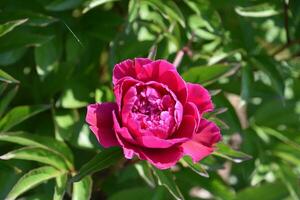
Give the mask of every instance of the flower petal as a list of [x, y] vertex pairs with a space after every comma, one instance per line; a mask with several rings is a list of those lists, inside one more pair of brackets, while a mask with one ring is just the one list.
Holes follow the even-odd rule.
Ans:
[[209, 155], [213, 152], [213, 148], [202, 145], [202, 144], [192, 140], [191, 140], [187, 142], [182, 144], [181, 146], [183, 149], [184, 156], [185, 155], [189, 155], [195, 163], [201, 160], [205, 157]]
[[185, 142], [189, 140], [189, 138], [182, 138], [166, 139], [162, 139], [158, 137], [152, 136], [140, 136], [142, 137], [138, 137], [137, 140], [139, 144], [140, 145], [147, 148], [152, 148], [163, 149], [168, 148], [176, 144]]
[[200, 113], [201, 116], [203, 113], [212, 111], [214, 108], [209, 92], [203, 87], [200, 85], [199, 84], [187, 83], [188, 93], [188, 102], [190, 102], [194, 103], [197, 107]]
[[95, 104], [92, 104], [88, 106], [87, 114], [86, 117], [86, 121], [90, 126], [90, 128], [95, 135], [99, 143], [105, 148], [113, 146], [119, 146], [119, 144], [115, 136], [115, 133], [113, 129], [113, 121], [112, 114], [113, 110], [117, 109], [117, 104], [113, 103], [105, 103], [97, 104], [99, 103]]
[[197, 126], [196, 122], [194, 118], [194, 116], [186, 115], [184, 115], [180, 126], [176, 133], [175, 133], [170, 137], [175, 138], [188, 138], [192, 139], [192, 138], [194, 135], [196, 130], [196, 126]]
[[222, 138], [220, 131], [220, 129], [212, 122], [205, 119], [201, 119], [200, 125], [193, 139], [194, 140], [206, 146], [210, 147], [214, 145], [215, 143], [219, 142]]

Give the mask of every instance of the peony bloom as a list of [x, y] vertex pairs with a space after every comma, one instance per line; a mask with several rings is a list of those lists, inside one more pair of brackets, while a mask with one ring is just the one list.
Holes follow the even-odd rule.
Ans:
[[213, 106], [209, 92], [199, 84], [188, 83], [184, 81], [178, 73], [173, 65], [164, 60], [158, 60], [154, 61], [144, 58], [139, 58], [132, 60], [126, 60], [114, 66], [113, 77], [114, 92], [116, 99], [116, 103], [98, 103], [89, 105], [87, 113], [86, 120], [101, 145], [106, 148], [114, 146], [119, 146], [123, 148], [124, 156], [128, 159], [132, 159], [135, 155], [143, 160], [147, 160], [159, 169], [164, 169], [169, 168], [176, 164], [178, 160], [185, 155], [190, 156], [195, 163], [214, 152], [214, 144], [218, 142], [221, 138], [220, 130], [214, 123], [202, 118], [203, 114], [213, 110]]

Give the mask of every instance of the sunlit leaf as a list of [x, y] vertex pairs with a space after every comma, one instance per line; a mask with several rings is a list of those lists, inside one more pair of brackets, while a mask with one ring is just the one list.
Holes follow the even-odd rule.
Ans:
[[227, 145], [223, 143], [218, 143], [216, 147], [217, 150], [212, 154], [232, 161], [236, 163], [240, 163], [244, 161], [248, 160], [252, 158], [251, 156], [247, 154], [233, 149]]
[[33, 170], [24, 175], [16, 184], [9, 193], [6, 198], [7, 199], [13, 200], [15, 199], [22, 194], [47, 180], [57, 177], [64, 173], [63, 171], [60, 171], [52, 167], [48, 166], [44, 166]]
[[53, 200], [62, 200], [64, 199], [64, 195], [67, 187], [68, 174], [67, 173], [60, 176], [56, 177], [56, 184], [55, 184]]
[[209, 176], [208, 172], [205, 169], [200, 163], [194, 163], [190, 157], [185, 157], [179, 161], [184, 165], [182, 166], [186, 166], [188, 167], [201, 176], [206, 177], [208, 178]]
[[92, 178], [89, 176], [85, 176], [83, 179], [78, 182], [74, 183], [73, 182], [73, 187], [72, 200], [79, 200], [86, 199], [90, 199], [92, 190]]
[[8, 33], [14, 29], [16, 27], [21, 25], [25, 23], [28, 19], [20, 19], [18, 20], [10, 21], [3, 24], [0, 24], [0, 37]]

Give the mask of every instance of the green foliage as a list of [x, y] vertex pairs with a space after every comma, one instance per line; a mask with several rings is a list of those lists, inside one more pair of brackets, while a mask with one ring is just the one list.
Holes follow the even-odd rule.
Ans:
[[[300, 7], [299, 0], [265, 1], [175, 0], [39, 0], [28, 1], [18, 0], [1, 0], [0, 5], [0, 194], [0, 199], [107, 199], [111, 200], [126, 199], [261, 199], [300, 199], [299, 183], [300, 177]], [[223, 142], [217, 145], [214, 154], [195, 164], [189, 157], [184, 157], [172, 170], [157, 170], [147, 162], [136, 160], [125, 160], [119, 148], [103, 149], [98, 143], [85, 122], [86, 107], [89, 103], [114, 101], [111, 81], [112, 69], [115, 63], [128, 58], [155, 56], [178, 64], [178, 70], [186, 81], [200, 83], [210, 90], [216, 110], [205, 116], [222, 127]]]

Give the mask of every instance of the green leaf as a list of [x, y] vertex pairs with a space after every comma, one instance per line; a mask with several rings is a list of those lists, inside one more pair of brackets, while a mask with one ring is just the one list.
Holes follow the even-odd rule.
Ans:
[[90, 0], [84, 3], [84, 9], [82, 11], [83, 14], [87, 13], [87, 12], [96, 7], [106, 3], [118, 1], [119, 0]]
[[244, 7], [236, 7], [235, 9], [236, 13], [240, 15], [240, 16], [249, 17], [254, 17], [258, 18], [265, 17], [269, 17], [280, 14], [280, 12], [276, 10], [272, 4], [264, 3], [265, 4], [254, 5], [256, 6]]
[[91, 176], [85, 176], [81, 181], [74, 183], [73, 182], [73, 187], [72, 200], [77, 200], [90, 199], [92, 190], [92, 180]]
[[208, 85], [214, 82], [219, 78], [225, 76], [232, 70], [234, 69], [234, 68], [227, 65], [215, 64], [217, 65], [207, 66], [194, 67], [183, 73], [182, 75], [184, 79], [185, 80], [189, 82], [198, 83], [205, 85]]
[[13, 49], [12, 50], [1, 53], [0, 54], [0, 65], [2, 65], [4, 66], [13, 64], [18, 61], [18, 60], [22, 58], [22, 57], [26, 52], [26, 48], [22, 48], [23, 47], [19, 48]]
[[71, 182], [75, 182], [79, 181], [85, 177], [86, 176], [92, 174], [96, 172], [104, 169], [112, 165], [118, 161], [123, 157], [121, 149], [117, 148], [108, 148], [110, 149], [105, 149], [101, 152], [99, 153], [92, 159], [84, 165], [83, 165], [79, 171], [71, 180]]
[[50, 11], [60, 11], [69, 10], [74, 8], [80, 5], [82, 1], [83, 0], [53, 0], [55, 1], [50, 1], [52, 2], [45, 7], [45, 8]]
[[227, 145], [223, 143], [218, 143], [216, 148], [218, 149], [214, 152], [213, 151], [213, 155], [221, 157], [232, 161], [236, 163], [240, 163], [247, 160], [251, 159], [253, 158], [249, 155], [239, 151], [234, 150], [230, 147]]
[[37, 47], [35, 47], [34, 56], [35, 54], [35, 60], [37, 71], [37, 72], [41, 77], [45, 77], [47, 75], [57, 67], [59, 59], [61, 55], [62, 51], [62, 45], [57, 36], [51, 40], [46, 42], [41, 45]]
[[158, 0], [144, 0], [140, 2], [143, 3], [144, 3], [149, 5], [159, 10], [165, 18], [173, 20], [179, 22], [179, 24], [183, 27], [187, 26], [186, 25], [184, 19], [184, 17], [181, 11], [176, 4], [172, 1], [168, 1], [162, 2]]
[[279, 176], [289, 192], [292, 199], [296, 200], [300, 200], [300, 190], [299, 186], [298, 179], [293, 172], [293, 169], [287, 165], [280, 165], [279, 168]]
[[65, 162], [63, 157], [55, 152], [48, 149], [46, 149], [39, 147], [24, 147], [19, 149], [11, 151], [5, 154], [0, 156], [0, 159], [5, 160], [15, 159], [28, 160], [35, 161], [46, 164], [50, 165], [57, 168], [58, 169], [63, 169], [67, 170], [68, 168], [67, 164]]
[[6, 24], [0, 24], [0, 37], [8, 33], [14, 29], [16, 27], [21, 25], [25, 23], [28, 19], [21, 19], [17, 20], [11, 21], [4, 23]]
[[44, 166], [33, 170], [24, 175], [15, 185], [9, 193], [6, 198], [6, 199], [13, 200], [15, 199], [22, 194], [47, 180], [57, 177], [64, 173], [64, 172], [58, 170], [52, 167], [48, 166]]
[[0, 130], [2, 131], [6, 131], [10, 129], [27, 119], [33, 116], [50, 108], [50, 106], [48, 105], [36, 105], [32, 106], [22, 106], [16, 107], [9, 111], [0, 121]]
[[55, 184], [53, 200], [63, 200], [64, 198], [65, 191], [67, 186], [68, 174], [66, 173], [60, 176], [56, 177], [56, 184]]
[[251, 59], [250, 62], [256, 67], [265, 73], [270, 79], [272, 84], [272, 87], [282, 98], [284, 94], [285, 85], [284, 87], [284, 80], [280, 71], [282, 67], [274, 60], [269, 57], [270, 56], [264, 55], [259, 55], [261, 56], [256, 56]]
[[248, 102], [250, 100], [251, 94], [251, 86], [253, 82], [254, 78], [253, 77], [253, 71], [250, 65], [247, 65], [242, 68], [242, 73], [241, 90], [241, 95], [240, 95], [242, 100], [246, 102]]
[[169, 170], [161, 170], [157, 169], [154, 167], [151, 168], [153, 169], [155, 176], [156, 176], [158, 181], [158, 185], [164, 186], [173, 196], [175, 199], [180, 200], [184, 200], [184, 198], [175, 182], [174, 178], [172, 174]]
[[137, 171], [140, 176], [150, 187], [154, 188], [155, 186], [155, 181], [153, 175], [152, 170], [148, 163], [143, 161], [141, 161], [139, 162], [134, 165]]
[[235, 199], [236, 200], [245, 200], [262, 199], [266, 200], [283, 199], [288, 196], [288, 192], [283, 183], [279, 182], [275, 182], [273, 183], [266, 183], [262, 185], [254, 187], [250, 187], [243, 190], [238, 193]]
[[180, 160], [180, 162], [181, 162], [183, 166], [188, 167], [194, 171], [196, 173], [201, 176], [208, 178], [209, 176], [208, 172], [205, 169], [200, 163], [194, 163], [190, 157], [185, 156], [185, 157]]
[[2, 116], [5, 111], [12, 100], [15, 96], [18, 90], [19, 86], [17, 84], [16, 86], [7, 92], [4, 97], [1, 98], [0, 105], [0, 117]]
[[12, 133], [0, 133], [0, 141], [4, 141], [18, 144], [26, 146], [31, 146], [45, 148], [51, 150], [49, 151], [53, 151], [65, 159], [65, 161], [68, 165], [69, 168], [73, 170], [73, 166], [72, 164], [73, 160], [73, 156], [71, 151], [70, 150], [65, 144], [54, 139], [50, 137], [41, 136], [22, 132], [14, 132]]
[[115, 193], [111, 195], [108, 199], [109, 200], [123, 200], [127, 199], [134, 200], [141, 200], [139, 199], [148, 200], [152, 200], [154, 195], [153, 196], [153, 191], [146, 187], [134, 187], [136, 188], [131, 188], [122, 190]]
[[8, 83], [19, 83], [19, 81], [13, 78], [13, 77], [2, 70], [0, 68], [0, 81], [2, 81]]

